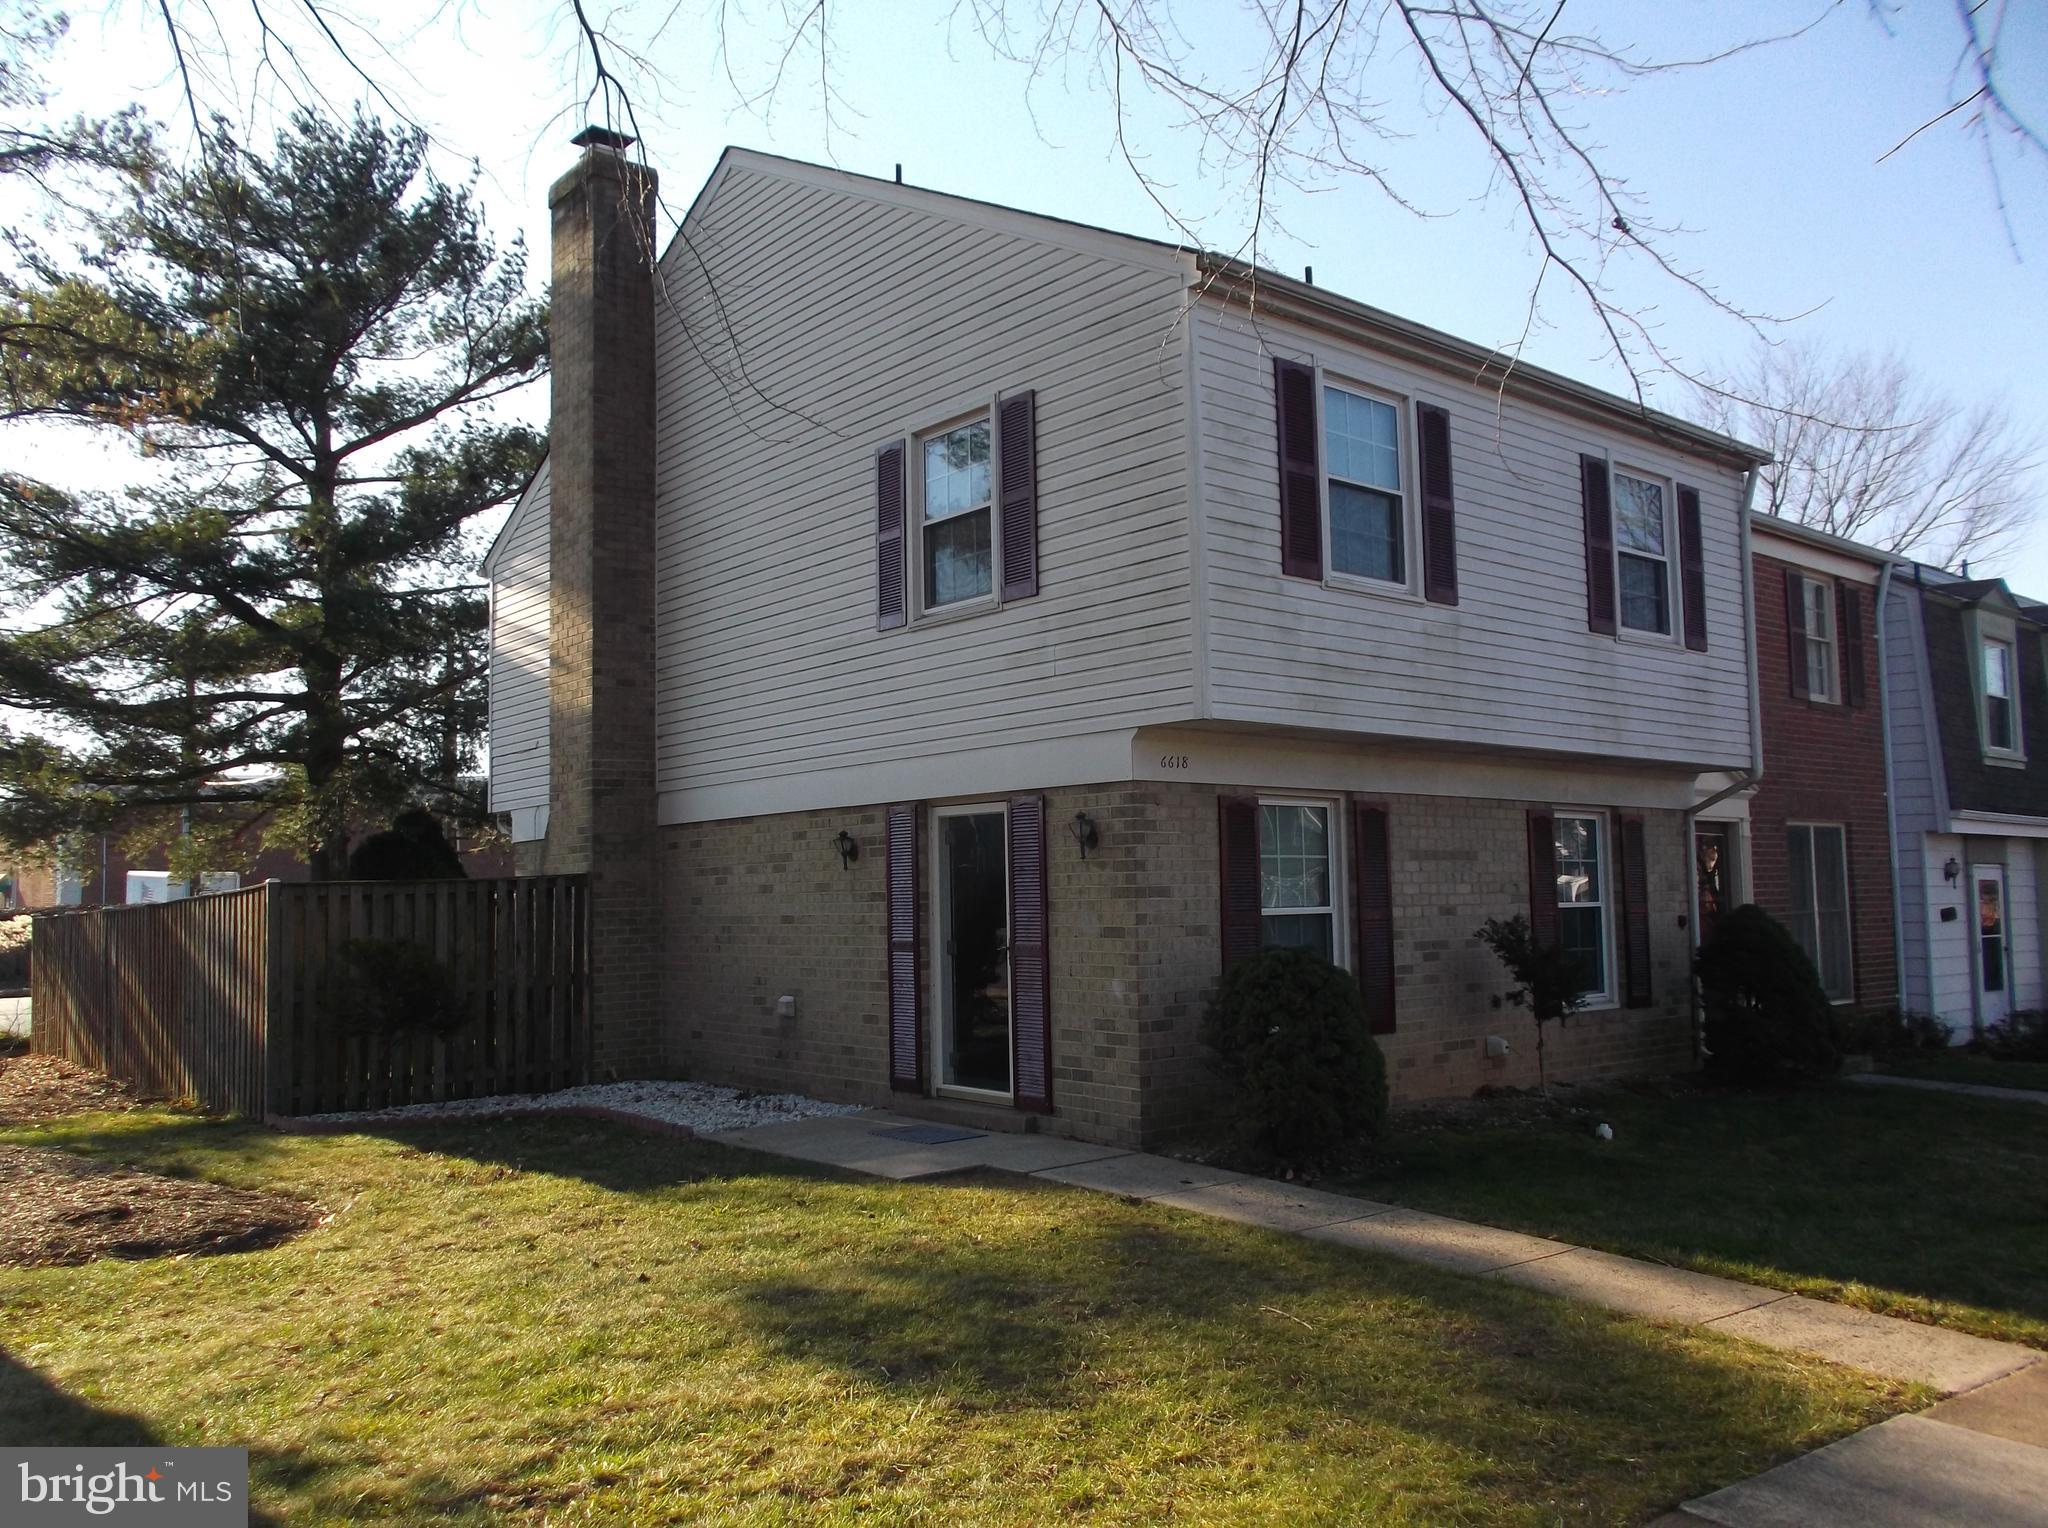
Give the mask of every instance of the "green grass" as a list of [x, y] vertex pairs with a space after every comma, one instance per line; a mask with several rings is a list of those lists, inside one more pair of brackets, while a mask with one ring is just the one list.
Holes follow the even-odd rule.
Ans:
[[1702, 1089], [1610, 1093], [1584, 1101], [1617, 1135], [1603, 1144], [1580, 1122], [1461, 1126], [1395, 1133], [1373, 1165], [1324, 1186], [1995, 1337], [2048, 1346], [2048, 1108], [1943, 1094], [1841, 1085], [1781, 1093], [1739, 1094]]
[[312, 1195], [335, 1212], [332, 1223], [278, 1250], [229, 1257], [0, 1272], [0, 1443], [247, 1444], [258, 1506], [283, 1521], [408, 1523], [951, 1522], [1553, 1523], [1637, 1521], [1931, 1397], [1925, 1391], [1697, 1332], [1661, 1328], [1524, 1292], [1141, 1204], [995, 1175], [915, 1185], [844, 1179], [729, 1150], [563, 1121], [420, 1128], [400, 1138], [290, 1137], [148, 1111], [1, 1134], [170, 1171]]
[[1881, 1070], [1896, 1075], [1950, 1082], [2048, 1092], [2048, 1062], [2000, 1060], [1990, 1056], [1961, 1050], [1909, 1053], [1884, 1061]]

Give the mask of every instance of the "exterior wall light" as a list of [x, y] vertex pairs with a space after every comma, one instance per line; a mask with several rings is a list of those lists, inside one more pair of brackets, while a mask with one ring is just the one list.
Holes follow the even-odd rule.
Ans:
[[842, 869], [849, 868], [850, 864], [859, 858], [859, 844], [843, 828], [832, 842], [841, 860]]
[[1951, 885], [1955, 884], [1959, 877], [1961, 870], [1958, 860], [1952, 856], [1944, 864], [1943, 871], [1946, 881]]
[[1095, 824], [1084, 811], [1077, 811], [1070, 825], [1070, 830], [1079, 847], [1081, 858], [1086, 860], [1089, 849], [1097, 845], [1099, 841], [1099, 834]]

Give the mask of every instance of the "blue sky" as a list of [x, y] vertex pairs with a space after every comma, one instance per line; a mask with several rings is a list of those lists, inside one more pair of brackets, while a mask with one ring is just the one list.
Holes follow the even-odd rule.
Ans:
[[[1807, 36], [1685, 73], [1653, 76], [1564, 103], [1604, 147], [1602, 161], [1689, 233], [1675, 246], [1683, 262], [1745, 309], [1804, 317], [1774, 333], [1843, 346], [1897, 349], [1918, 372], [1966, 401], [2002, 400], [2025, 428], [2048, 434], [2048, 384], [2039, 365], [2048, 319], [2048, 164], [2006, 157], [2007, 221], [2000, 218], [1981, 151], [1951, 120], [1880, 163], [1878, 156], [1954, 100], [1955, 17], [1947, 0], [1908, 0], [1880, 26], [1867, 3], [1568, 0], [1559, 25], [1667, 55], [1710, 51], [1823, 15]], [[832, 82], [841, 104], [830, 124], [820, 110], [813, 56], [802, 52], [766, 119], [740, 98], [766, 78], [785, 8], [755, 0], [720, 55], [713, 5], [687, 0], [677, 9], [617, 10], [612, 24], [661, 71], [660, 87], [638, 80], [639, 119], [672, 212], [681, 212], [728, 142], [887, 177], [898, 162], [912, 183], [1156, 237], [1176, 232], [1114, 154], [1108, 91], [1085, 61], [1039, 74], [993, 57], [962, 12], [899, 0], [833, 15]], [[1398, 186], [1436, 216], [1421, 220], [1357, 181], [1277, 194], [1281, 232], [1260, 246], [1261, 261], [1292, 273], [1313, 264], [1317, 283], [1484, 344], [1510, 343], [1521, 330], [1537, 265], [1528, 239], [1462, 123], [1428, 114], [1413, 68], [1391, 67], [1373, 83], [1409, 136], [1387, 151]], [[436, 136], [444, 174], [479, 159], [491, 224], [505, 234], [521, 228], [544, 263], [546, 185], [574, 156], [566, 141], [585, 118], [566, 6], [467, 4], [420, 25], [364, 13], [358, 56]], [[153, 9], [131, 2], [103, 13], [80, 13], [52, 72], [64, 108], [99, 112], [137, 98], [166, 120], [182, 117]], [[1128, 132], [1173, 208], [1226, 248], [1241, 237], [1247, 195], [1238, 180], [1203, 171], [1195, 145], [1159, 111], [1137, 107]], [[1625, 299], [1654, 313], [1661, 342], [1691, 365], [1709, 369], [1736, 360], [1751, 342], [1742, 326], [1674, 289], [1632, 284]], [[1628, 386], [1585, 311], [1552, 279], [1527, 358], [1603, 386]], [[2048, 127], [2048, 7], [2016, 0], [2006, 35], [2007, 85], [2037, 123]], [[1194, 57], [1214, 61], [1239, 35], [1236, 6], [1214, 0], [1178, 8]], [[2000, 568], [2020, 588], [2048, 597], [2048, 514]], [[337, 68], [315, 67], [332, 101], [349, 101], [361, 87]], [[1652, 402], [1690, 412], [1684, 389], [1650, 377]], [[80, 476], [120, 478], [118, 462], [78, 456]]]

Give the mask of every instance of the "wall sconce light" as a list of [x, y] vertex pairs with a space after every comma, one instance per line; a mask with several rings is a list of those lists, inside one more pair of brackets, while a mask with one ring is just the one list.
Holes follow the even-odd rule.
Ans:
[[859, 844], [843, 828], [833, 841], [833, 845], [840, 857], [843, 869], [848, 868], [852, 862], [859, 858]]
[[1089, 849], [1097, 845], [1099, 841], [1099, 834], [1095, 824], [1084, 811], [1077, 811], [1070, 825], [1070, 830], [1079, 847], [1081, 858], [1086, 860]]
[[1959, 877], [1961, 870], [1960, 864], [1956, 858], [1950, 857], [1946, 862], [1943, 868], [1943, 873], [1947, 882], [1951, 885], [1955, 884]]

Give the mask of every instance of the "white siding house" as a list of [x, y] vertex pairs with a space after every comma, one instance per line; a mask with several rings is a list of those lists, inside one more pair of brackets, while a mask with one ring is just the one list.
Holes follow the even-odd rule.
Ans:
[[483, 569], [491, 590], [489, 799], [492, 812], [509, 814], [515, 839], [535, 839], [545, 832], [549, 784], [549, 611], [550, 503], [548, 466], [544, 461], [521, 495], [486, 558]]

